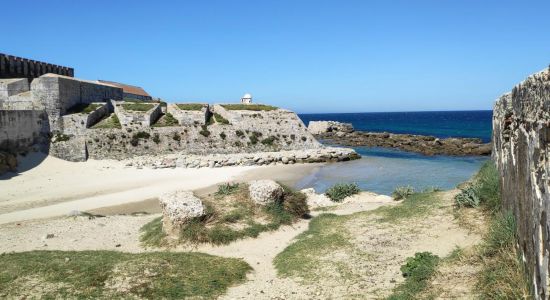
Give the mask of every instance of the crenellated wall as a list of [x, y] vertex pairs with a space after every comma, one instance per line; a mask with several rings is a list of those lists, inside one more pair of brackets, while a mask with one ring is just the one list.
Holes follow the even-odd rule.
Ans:
[[548, 286], [549, 282], [550, 220], [548, 215], [550, 211], [550, 157], [549, 153], [550, 133], [550, 70], [546, 70], [531, 76], [514, 88], [511, 93], [503, 95], [494, 106], [493, 121], [493, 157], [501, 176], [501, 195], [504, 210], [513, 212], [517, 222], [518, 240], [519, 249], [532, 282], [532, 288], [537, 299], [548, 299], [549, 295]]
[[36, 78], [47, 73], [52, 73], [72, 77], [74, 76], [74, 69], [72, 68], [56, 65], [39, 61], [32, 60], [0, 53], [0, 78], [27, 78], [31, 79]]

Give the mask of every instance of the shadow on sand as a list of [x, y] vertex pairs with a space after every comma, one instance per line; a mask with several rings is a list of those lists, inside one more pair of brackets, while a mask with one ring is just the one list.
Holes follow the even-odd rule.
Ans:
[[31, 152], [23, 156], [19, 155], [17, 158], [18, 164], [16, 172], [8, 172], [0, 176], [0, 180], [7, 180], [20, 175], [20, 174], [29, 170], [39, 165], [47, 158], [48, 154], [41, 152]]

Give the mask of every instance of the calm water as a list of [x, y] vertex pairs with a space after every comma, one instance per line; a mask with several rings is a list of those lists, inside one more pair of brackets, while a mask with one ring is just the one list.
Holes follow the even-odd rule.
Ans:
[[442, 138], [451, 137], [469, 137], [480, 138], [486, 142], [490, 140], [492, 124], [491, 121], [492, 115], [492, 111], [456, 111], [434, 112], [401, 112], [379, 113], [349, 113], [327, 114], [300, 114], [299, 116], [307, 126], [309, 121], [324, 120], [328, 120], [352, 123], [356, 130], [378, 132], [407, 133], [412, 134], [431, 135]]
[[[355, 182], [363, 189], [388, 195], [398, 186], [410, 185], [418, 189], [437, 187], [444, 189], [450, 189], [471, 177], [489, 157], [470, 157], [426, 156], [419, 154], [392, 149], [357, 147], [356, 151], [362, 155], [362, 159], [349, 162], [329, 164], [306, 177], [296, 184], [298, 188], [314, 187], [317, 192], [323, 192], [329, 187], [336, 183], [347, 182]], [[306, 124], [312, 120], [331, 120], [345, 122], [351, 122], [357, 130], [379, 131], [431, 135], [439, 137], [474, 137], [489, 141], [491, 132], [491, 111], [474, 111], [470, 112], [424, 112], [402, 113], [363, 113], [341, 114], [317, 114], [299, 115]]]

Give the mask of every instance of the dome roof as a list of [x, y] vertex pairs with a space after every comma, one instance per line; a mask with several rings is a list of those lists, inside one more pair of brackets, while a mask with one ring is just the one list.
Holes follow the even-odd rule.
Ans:
[[248, 93], [244, 94], [245, 95], [241, 98], [250, 98], [251, 100], [252, 96], [252, 95]]

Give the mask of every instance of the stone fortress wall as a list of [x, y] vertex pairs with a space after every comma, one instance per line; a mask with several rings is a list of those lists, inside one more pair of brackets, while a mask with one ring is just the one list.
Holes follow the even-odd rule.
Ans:
[[31, 79], [36, 78], [48, 73], [52, 73], [72, 77], [74, 76], [74, 69], [72, 68], [47, 63], [4, 54], [0, 53], [0, 78], [26, 78]]
[[[11, 145], [25, 146], [40, 141], [51, 141], [48, 146], [49, 153], [60, 158], [73, 161], [83, 161], [89, 158], [98, 159], [123, 159], [136, 156], [177, 153], [188, 154], [216, 154], [271, 152], [294, 150], [317, 149], [322, 147], [310, 133], [295, 113], [282, 109], [260, 110], [248, 110], [246, 106], [237, 110], [226, 109], [223, 105], [203, 105], [203, 109], [193, 110], [184, 110], [172, 103], [165, 109], [178, 123], [159, 125], [161, 117], [165, 116], [160, 104], [147, 102], [153, 107], [147, 111], [134, 111], [125, 109], [122, 89], [109, 85], [53, 74], [47, 74], [33, 80], [29, 85], [28, 79], [0, 79], [0, 110], [2, 114], [2, 135], [0, 135], [0, 144], [5, 145], [5, 150], [13, 150]], [[74, 108], [95, 103], [93, 111], [75, 112]], [[117, 126], [108, 127], [94, 126], [100, 122], [116, 119]]]
[[518, 247], [531, 281], [536, 299], [546, 299], [550, 296], [548, 288], [549, 283], [550, 235], [550, 114], [550, 69], [533, 75], [512, 89], [512, 92], [504, 95], [496, 102], [493, 114], [493, 157], [501, 176], [501, 193], [504, 209], [513, 213], [517, 221]]

